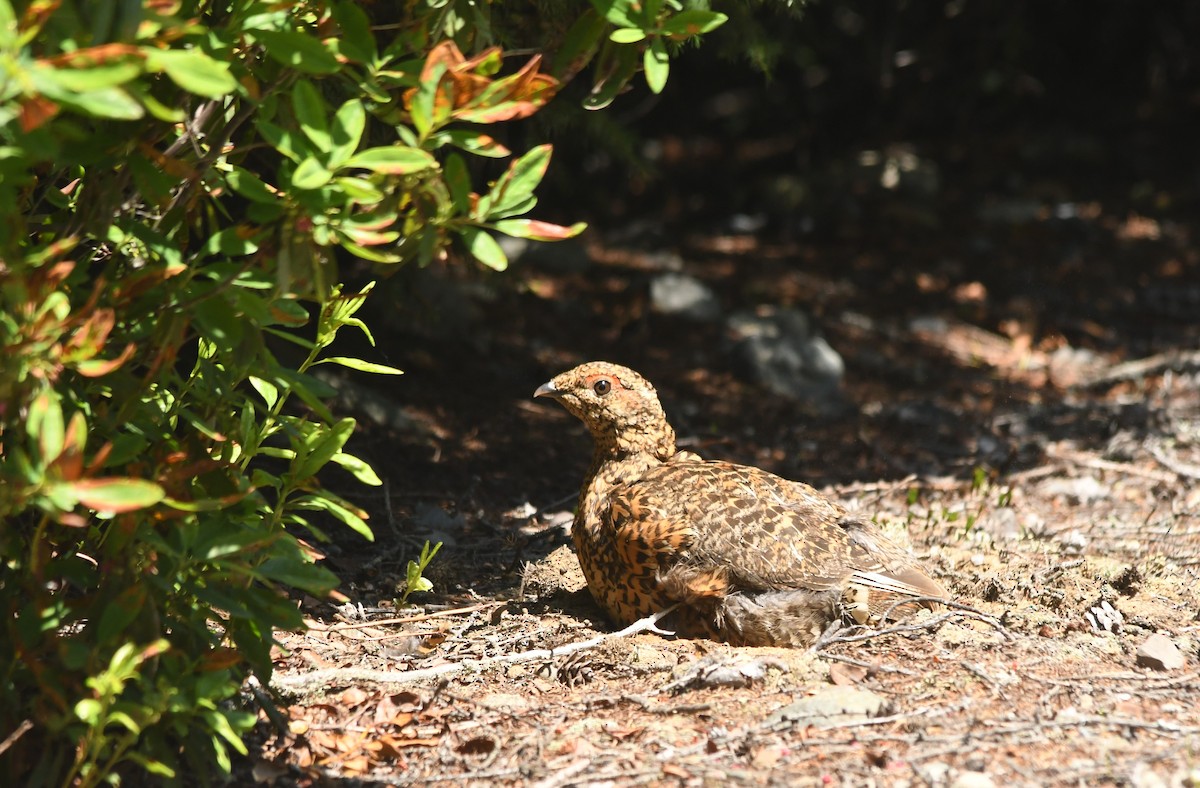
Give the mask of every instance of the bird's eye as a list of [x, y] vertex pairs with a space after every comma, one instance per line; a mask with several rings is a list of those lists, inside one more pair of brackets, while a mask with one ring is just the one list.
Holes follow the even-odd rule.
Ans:
[[593, 385], [593, 389], [597, 395], [603, 396], [607, 394], [611, 391], [612, 386], [610, 381], [606, 379], [598, 379]]

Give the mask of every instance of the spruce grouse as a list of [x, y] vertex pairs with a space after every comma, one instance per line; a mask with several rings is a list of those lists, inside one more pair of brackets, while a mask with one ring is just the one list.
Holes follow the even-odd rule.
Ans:
[[653, 386], [635, 371], [610, 363], [592, 361], [560, 374], [536, 390], [535, 397], [552, 397], [585, 424], [594, 439], [594, 457], [580, 494], [572, 534], [582, 569], [595, 602], [618, 624], [627, 624], [679, 603], [668, 623], [679, 635], [706, 637], [743, 645], [809, 645], [831, 621], [847, 614], [862, 623], [875, 622], [898, 600], [949, 596], [905, 550], [884, 538], [873, 525], [853, 515], [809, 486], [782, 478], [757, 468], [706, 459], [676, 448], [674, 431], [667, 421]]

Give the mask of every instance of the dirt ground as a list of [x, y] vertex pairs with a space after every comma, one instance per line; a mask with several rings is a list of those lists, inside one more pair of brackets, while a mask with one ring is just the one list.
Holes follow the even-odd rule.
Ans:
[[[646, 292], [665, 255], [596, 231], [587, 243], [585, 264], [523, 261], [502, 277], [482, 278], [452, 267], [402, 298], [423, 305], [393, 319], [383, 307], [380, 357], [407, 370], [394, 385], [358, 376], [344, 383], [344, 403], [361, 421], [351, 449], [369, 459], [387, 484], [380, 490], [334, 484], [372, 514], [376, 544], [328, 544], [328, 562], [344, 581], [345, 606], [303, 599], [311, 630], [282, 636], [274, 679], [286, 698], [291, 721], [266, 719], [239, 776], [279, 785], [1074, 785], [1200, 785], [1200, 345], [1197, 312], [1164, 308], [1154, 293], [1185, 297], [1200, 268], [1184, 228], [1097, 210], [1083, 229], [1036, 215], [1020, 226], [994, 226], [967, 212], [940, 236], [956, 239], [920, 248], [906, 232], [775, 242], [715, 230], [679, 236], [669, 248], [684, 270], [715, 289], [725, 311], [770, 302], [809, 310], [847, 366], [839, 393], [820, 401], [790, 401], [742, 380], [723, 350], [722, 324], [655, 313]], [[531, 400], [533, 389], [558, 371], [593, 357], [627, 363], [654, 381], [683, 444], [704, 455], [755, 464], [817, 486], [906, 540], [962, 605], [888, 629], [830, 631], [811, 651], [739, 648], [642, 632], [616, 633], [590, 601], [567, 542], [571, 511], [590, 454], [587, 435], [562, 409]], [[427, 572], [434, 589], [398, 607], [407, 565], [427, 538], [444, 545]], [[1165, 636], [1183, 661], [1158, 664], [1139, 652], [1155, 632]], [[972, 250], [983, 237], [1002, 252], [982, 262]], [[396, 299], [416, 280], [388, 282]]]
[[[1043, 253], [1046, 266], [961, 266], [946, 250], [930, 259], [876, 238], [864, 254], [845, 241], [761, 243], [749, 235], [690, 234], [676, 246], [683, 268], [718, 290], [725, 309], [769, 301], [809, 309], [846, 362], [845, 382], [832, 402], [788, 402], [744, 381], [720, 351], [722, 326], [654, 313], [645, 293], [661, 256], [593, 234], [585, 267], [519, 264], [503, 278], [477, 278], [449, 268], [440, 279], [458, 303], [419, 294], [429, 309], [395, 325], [378, 353], [408, 372], [388, 390], [371, 378], [345, 383], [362, 428], [353, 445], [387, 481], [384, 489], [341, 489], [371, 514], [378, 541], [327, 546], [350, 604], [304, 601], [311, 631], [283, 635], [275, 681], [288, 698], [290, 721], [263, 719], [254, 753], [238, 774], [274, 784], [527, 784], [537, 786], [656, 784], [775, 784], [960, 786], [1078, 784], [1189, 786], [1200, 783], [1200, 398], [1195, 319], [1175, 318], [1141, 300], [1147, 291], [1194, 282], [1198, 261], [1169, 236], [1122, 240], [1127, 218], [1098, 235], [1085, 267], [1056, 256], [1063, 229], [1041, 220], [1011, 232], [1005, 254]], [[879, 632], [841, 628], [811, 650], [743, 649], [649, 632], [615, 633], [590, 601], [567, 542], [571, 508], [590, 455], [587, 434], [562, 410], [529, 399], [535, 387], [566, 367], [594, 357], [629, 363], [655, 381], [683, 444], [704, 455], [753, 464], [814, 484], [908, 541], [962, 605]], [[434, 588], [398, 607], [406, 566], [426, 539], [444, 543], [428, 572]], [[1184, 662], [1155, 667], [1139, 650], [1155, 632], [1168, 637]], [[461, 326], [436, 325], [452, 308], [461, 313]], [[963, 240], [997, 230], [968, 223]]]

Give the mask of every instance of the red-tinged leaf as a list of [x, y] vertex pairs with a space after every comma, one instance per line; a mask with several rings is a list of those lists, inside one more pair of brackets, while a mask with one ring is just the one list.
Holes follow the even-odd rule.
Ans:
[[673, 16], [663, 24], [662, 29], [663, 33], [674, 36], [687, 37], [710, 32], [725, 23], [729, 19], [725, 14], [704, 10], [695, 9], [683, 11]]
[[243, 657], [240, 652], [233, 648], [220, 647], [206, 653], [201, 659], [197, 667], [200, 672], [212, 672], [229, 668], [243, 662]]
[[399, 237], [399, 233], [395, 231], [380, 232], [353, 226], [343, 226], [340, 231], [353, 242], [364, 247], [381, 245], [395, 242]]
[[494, 228], [498, 231], [511, 236], [542, 241], [550, 241], [561, 240], [575, 237], [587, 227], [586, 223], [581, 222], [567, 227], [537, 220], [523, 219], [511, 219], [494, 222]]
[[44, 391], [30, 404], [26, 420], [26, 431], [32, 437], [37, 439], [42, 458], [47, 461], [53, 460], [63, 451], [65, 439], [65, 422], [60, 402], [54, 391]]
[[455, 130], [443, 132], [449, 143], [465, 151], [489, 158], [503, 158], [511, 155], [511, 150], [488, 135], [468, 130]]
[[509, 210], [517, 206], [521, 206], [532, 198], [533, 192], [542, 179], [548, 167], [552, 152], [552, 146], [547, 144], [535, 147], [510, 164], [509, 168], [496, 182], [488, 195], [486, 210], [488, 216], [503, 218]]
[[92, 312], [74, 332], [64, 348], [64, 354], [69, 361], [78, 358], [90, 358], [100, 351], [115, 325], [116, 319], [114, 310], [107, 308], [99, 308]]
[[452, 114], [456, 119], [467, 122], [482, 123], [495, 123], [510, 120], [526, 118], [536, 113], [541, 105], [528, 102], [506, 102], [499, 105], [478, 109], [457, 110]]
[[466, 61], [460, 50], [452, 40], [446, 39], [432, 49], [426, 59], [421, 76], [421, 81], [426, 83], [434, 74], [435, 66], [442, 65], [448, 70], [452, 70]]
[[392, 226], [397, 222], [398, 218], [397, 214], [393, 213], [384, 213], [373, 216], [369, 215], [364, 215], [356, 218], [348, 224], [357, 228], [376, 230]]
[[19, 122], [23, 132], [28, 133], [36, 130], [58, 114], [60, 108], [58, 104], [43, 96], [35, 96], [22, 101], [20, 108]]
[[76, 371], [84, 377], [95, 378], [106, 375], [123, 365], [132, 356], [136, 349], [136, 345], [130, 342], [118, 357], [110, 360], [92, 359], [81, 361], [75, 364]]
[[140, 657], [143, 659], [150, 659], [160, 655], [169, 651], [171, 647], [169, 641], [161, 639], [149, 645], [141, 652]]
[[65, 486], [82, 504], [99, 512], [110, 513], [120, 513], [134, 511], [152, 506], [162, 500], [164, 493], [163, 489], [156, 483], [140, 479], [115, 477], [76, 481]]
[[363, 246], [349, 241], [344, 241], [340, 246], [360, 258], [374, 262], [387, 264], [403, 262], [403, 257], [397, 254], [378, 250]]
[[466, 72], [467, 71], [486, 76], [491, 76], [498, 72], [503, 62], [501, 47], [490, 47], [469, 60], [465, 60], [454, 70]]
[[122, 60], [129, 57], [143, 58], [144, 54], [139, 47], [127, 44], [115, 43], [110, 43], [97, 46], [79, 49], [43, 60], [43, 62], [56, 67], [70, 66], [75, 68], [106, 63], [116, 60]]

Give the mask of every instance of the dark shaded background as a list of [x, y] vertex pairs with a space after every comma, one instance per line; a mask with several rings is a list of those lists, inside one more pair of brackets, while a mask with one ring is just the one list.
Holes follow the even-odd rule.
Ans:
[[[577, 108], [588, 82], [580, 77], [548, 111], [508, 133], [514, 151], [550, 140], [556, 151], [535, 217], [592, 224], [583, 240], [527, 249], [505, 273], [486, 272], [461, 259], [391, 275], [369, 307], [380, 347], [365, 354], [406, 370], [397, 380], [351, 378], [382, 396], [387, 419], [365, 419], [353, 446], [390, 480], [390, 498], [357, 500], [404, 532], [423, 528], [418, 504], [450, 511], [457, 526], [520, 544], [503, 514], [521, 506], [568, 508], [588, 462], [588, 442], [569, 415], [529, 399], [536, 385], [577, 362], [601, 358], [631, 365], [655, 382], [683, 442], [707, 455], [748, 462], [821, 486], [906, 477], [997, 478], [1043, 464], [1045, 445], [1067, 439], [1100, 451], [1122, 436], [1170, 436], [1154, 380], [1084, 390], [1071, 385], [1079, 370], [1200, 345], [1200, 254], [1196, 250], [1200, 123], [1200, 5], [1192, 3], [810, 2], [798, 17], [774, 4], [737, 5], [731, 22], [674, 62], [667, 90], [657, 98], [638, 85], [600, 114]], [[674, 265], [714, 290], [724, 313], [766, 305], [808, 313], [846, 363], [846, 377], [835, 397], [795, 400], [778, 396], [747, 380], [729, 356], [723, 319], [692, 321], [654, 311], [649, 282]], [[987, 338], [1056, 360], [1044, 370], [948, 351], [946, 342], [975, 328]]]

